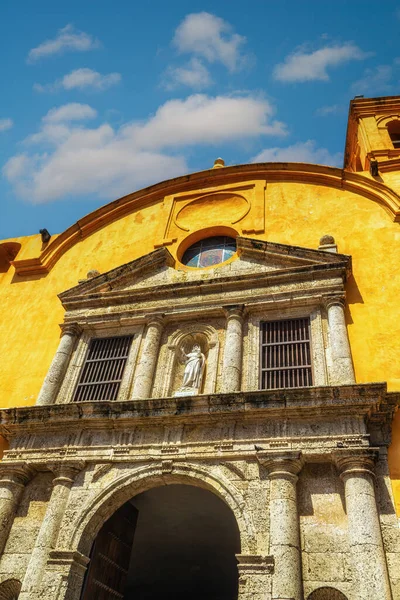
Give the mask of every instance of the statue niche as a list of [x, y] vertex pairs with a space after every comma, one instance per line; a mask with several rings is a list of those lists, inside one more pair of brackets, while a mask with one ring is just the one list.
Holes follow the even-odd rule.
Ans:
[[205, 378], [206, 362], [206, 357], [208, 352], [206, 336], [197, 333], [185, 336], [176, 351], [173, 386], [174, 396], [184, 396], [201, 394]]

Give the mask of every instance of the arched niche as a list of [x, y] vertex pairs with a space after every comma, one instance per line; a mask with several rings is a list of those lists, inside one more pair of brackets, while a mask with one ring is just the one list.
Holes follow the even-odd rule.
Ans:
[[187, 354], [194, 345], [198, 343], [205, 358], [205, 366], [200, 391], [199, 393], [208, 394], [213, 394], [216, 390], [216, 386], [218, 363], [219, 345], [217, 332], [212, 326], [203, 324], [184, 324], [168, 338], [166, 353], [164, 357], [164, 369], [163, 386], [161, 392], [161, 396], [172, 396], [182, 385], [185, 366], [183, 351]]
[[208, 340], [204, 333], [194, 332], [186, 335], [181, 340], [175, 351], [175, 359], [172, 374], [169, 395], [173, 395], [183, 388], [187, 357], [196, 348], [200, 348], [202, 357], [198, 360], [198, 377], [199, 382], [198, 393], [202, 393], [204, 389], [207, 375], [208, 360], [209, 352]]
[[21, 583], [19, 580], [11, 578], [6, 580], [0, 584], [0, 600], [17, 600], [21, 589]]
[[322, 587], [315, 590], [308, 596], [307, 600], [348, 600], [346, 596], [341, 592], [335, 588], [329, 587]]

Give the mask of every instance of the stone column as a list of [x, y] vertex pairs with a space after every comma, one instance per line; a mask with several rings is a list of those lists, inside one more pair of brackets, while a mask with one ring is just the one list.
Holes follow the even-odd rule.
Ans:
[[134, 374], [134, 383], [132, 395], [132, 399], [142, 399], [150, 397], [159, 351], [160, 342], [163, 329], [163, 315], [152, 315], [148, 320], [146, 334], [143, 343], [143, 348], [139, 363]]
[[40, 588], [40, 584], [44, 574], [49, 554], [55, 548], [61, 524], [69, 497], [70, 491], [76, 477], [85, 465], [81, 462], [69, 462], [61, 463], [50, 467], [54, 474], [52, 493], [38, 534], [24, 578], [20, 596], [20, 600], [32, 600], [37, 597]]
[[0, 466], [0, 554], [2, 553], [6, 544], [23, 491], [25, 486], [32, 477], [35, 472], [24, 464], [10, 464], [2, 463]]
[[240, 391], [241, 383], [242, 362], [243, 326], [243, 305], [237, 305], [224, 307], [227, 317], [226, 336], [225, 341], [223, 361], [222, 384], [221, 392], [226, 393]]
[[332, 364], [330, 376], [330, 383], [334, 385], [351, 384], [355, 383], [355, 378], [352, 360], [346, 325], [344, 311], [345, 301], [343, 297], [337, 296], [325, 298], [325, 304], [327, 311], [329, 332]]
[[54, 404], [68, 366], [72, 352], [73, 352], [77, 339], [81, 332], [81, 329], [76, 323], [66, 324], [61, 325], [62, 333], [58, 348], [50, 366], [38, 396], [36, 403], [38, 405], [45, 405]]
[[297, 497], [296, 482], [303, 463], [299, 452], [285, 452], [274, 455], [266, 453], [262, 456], [257, 455], [260, 462], [267, 470], [270, 478], [270, 550], [269, 554], [274, 558], [275, 566], [272, 578], [272, 599], [281, 599], [302, 600], [303, 594], [301, 559], [300, 532], [297, 505]]
[[375, 495], [374, 480], [374, 462], [378, 455], [378, 451], [370, 449], [362, 451], [335, 453], [335, 460], [340, 472], [340, 476], [344, 483], [346, 509], [348, 521], [348, 535], [351, 555], [352, 557], [354, 596], [358, 600], [369, 600], [373, 599], [388, 600], [392, 599], [387, 568]]

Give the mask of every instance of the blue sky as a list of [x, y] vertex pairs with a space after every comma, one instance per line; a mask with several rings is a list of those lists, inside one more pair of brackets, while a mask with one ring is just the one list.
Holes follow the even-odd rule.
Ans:
[[400, 3], [389, 0], [379, 4], [374, 0], [294, 0], [239, 2], [181, 1], [71, 0], [64, 2], [41, 0], [3, 0], [0, 11], [1, 81], [0, 118], [0, 239], [36, 233], [45, 226], [52, 234], [61, 231], [102, 204], [157, 181], [211, 167], [215, 158], [221, 155], [227, 164], [282, 160], [312, 162], [341, 166], [349, 100], [358, 93], [369, 97], [399, 94], [400, 60]]

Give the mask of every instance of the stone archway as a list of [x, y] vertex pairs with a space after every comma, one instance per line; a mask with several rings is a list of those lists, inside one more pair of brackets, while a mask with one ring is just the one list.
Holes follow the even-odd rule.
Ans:
[[0, 600], [17, 600], [21, 589], [21, 582], [16, 579], [8, 579], [0, 584]]
[[88, 555], [94, 539], [105, 521], [121, 506], [133, 497], [143, 492], [160, 485], [168, 485], [181, 483], [206, 489], [213, 493], [224, 501], [234, 514], [240, 533], [240, 540], [242, 553], [251, 554], [255, 552], [256, 534], [250, 513], [246, 509], [246, 501], [235, 485], [220, 472], [215, 473], [209, 468], [190, 463], [182, 463], [170, 466], [164, 470], [157, 465], [146, 466], [127, 471], [121, 470], [109, 485], [100, 489], [98, 494], [91, 498], [90, 503], [85, 507], [79, 506], [76, 515], [76, 519], [70, 518], [70, 526], [62, 535], [62, 543], [63, 547], [78, 551], [84, 555]]
[[[69, 559], [64, 561], [57, 574], [53, 570], [48, 572], [51, 581], [58, 580], [63, 592], [57, 597], [66, 600], [80, 600], [85, 565], [95, 538], [106, 521], [123, 505], [134, 497], [156, 487], [177, 484], [182, 484], [206, 490], [218, 497], [226, 506], [226, 510], [231, 512], [238, 529], [241, 551], [244, 555], [254, 557], [256, 548], [256, 537], [251, 515], [247, 510], [245, 500], [239, 490], [230, 479], [219, 470], [214, 472], [214, 467], [189, 463], [167, 465], [154, 464], [127, 469], [123, 465], [115, 466], [115, 476], [109, 478], [110, 483], [104, 487], [98, 485], [96, 494], [92, 494], [86, 507], [79, 503], [75, 511], [66, 515], [65, 526], [61, 530], [59, 540], [60, 548], [65, 548], [61, 554]], [[104, 468], [107, 476], [111, 475], [109, 468]]]
[[112, 600], [116, 597], [140, 600], [156, 600], [161, 597], [200, 600], [206, 597], [212, 600], [236, 600], [238, 596], [238, 573], [236, 555], [240, 553], [240, 535], [234, 515], [225, 503], [213, 493], [197, 486], [180, 484], [171, 484], [154, 487], [134, 497], [119, 509], [104, 525], [96, 538], [91, 555], [91, 560], [80, 600], [90, 600], [100, 595], [102, 600]]
[[322, 587], [315, 590], [308, 596], [307, 600], [347, 600], [347, 597], [341, 592], [335, 588], [329, 587]]

